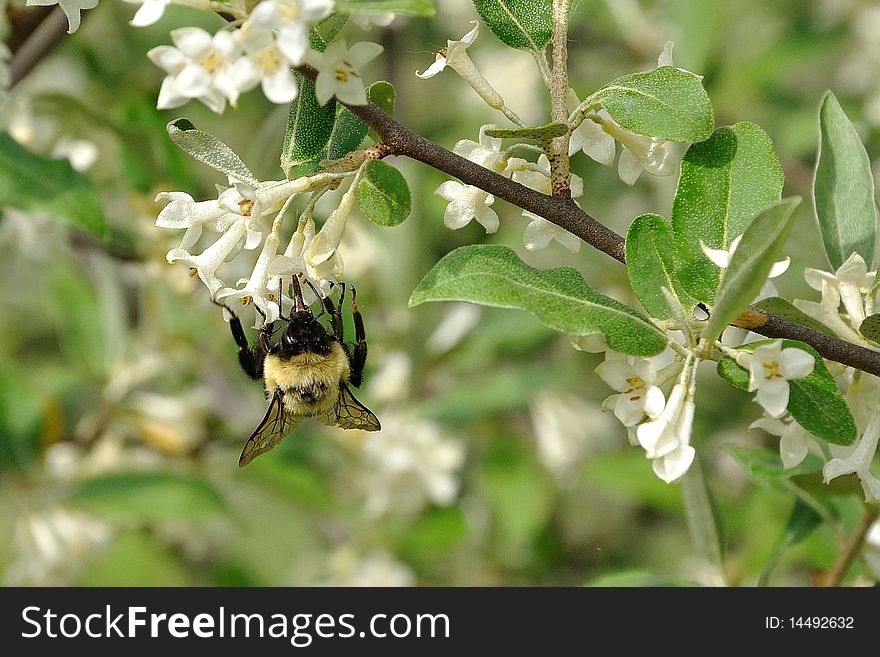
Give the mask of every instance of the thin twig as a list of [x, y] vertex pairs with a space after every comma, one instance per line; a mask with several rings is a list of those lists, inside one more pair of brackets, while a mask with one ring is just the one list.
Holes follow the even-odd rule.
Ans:
[[54, 50], [67, 35], [68, 20], [61, 8], [56, 6], [53, 11], [44, 18], [15, 53], [10, 64], [11, 87], [13, 87], [25, 77], [39, 62]]
[[[550, 91], [551, 101], [551, 117], [553, 122], [566, 123], [568, 116], [568, 111], [566, 103], [568, 88], [568, 75], [567, 46], [570, 0], [553, 0], [552, 11], [553, 34], [552, 41], [552, 62]], [[549, 156], [551, 179], [551, 194], [556, 197], [571, 198], [569, 155], [568, 151], [570, 134], [567, 130], [565, 135], [551, 139]]]
[[865, 512], [851, 535], [842, 548], [830, 570], [817, 582], [819, 586], [828, 587], [838, 587], [842, 582], [844, 577], [863, 548], [867, 534], [870, 528], [880, 515], [880, 505], [874, 505], [866, 506]]

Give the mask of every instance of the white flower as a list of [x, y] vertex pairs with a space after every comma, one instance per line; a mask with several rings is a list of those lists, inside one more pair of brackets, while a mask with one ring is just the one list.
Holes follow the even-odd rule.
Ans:
[[333, 9], [334, 4], [333, 0], [262, 0], [251, 12], [246, 22], [249, 26], [265, 31], [276, 30], [276, 46], [293, 66], [301, 64], [308, 49], [308, 23], [321, 20], [329, 15]]
[[446, 48], [438, 52], [434, 63], [422, 73], [417, 71], [416, 75], [423, 79], [431, 78], [439, 73], [448, 66], [457, 72], [478, 94], [490, 107], [501, 110], [505, 105], [503, 99], [478, 70], [466, 52], [468, 47], [473, 44], [479, 34], [479, 22], [471, 21], [476, 26], [458, 41], [448, 40]]
[[[582, 151], [592, 159], [605, 166], [612, 166], [616, 153], [616, 143], [613, 137], [602, 129], [601, 125], [587, 117], [571, 132], [569, 144], [569, 156]], [[581, 102], [572, 88], [568, 88], [567, 107], [570, 112], [574, 112]], [[597, 114], [606, 120], [611, 120], [610, 115], [603, 109]]]
[[597, 374], [613, 389], [620, 393], [607, 398], [603, 404], [603, 408], [612, 408], [615, 415], [625, 427], [632, 427], [643, 422], [647, 419], [656, 419], [665, 407], [665, 396], [656, 384], [657, 372], [652, 360], [643, 358], [631, 359], [614, 351], [607, 351], [606, 360], [596, 368]]
[[260, 85], [266, 98], [274, 103], [283, 104], [291, 102], [297, 96], [298, 88], [290, 66], [299, 65], [299, 61], [290, 61], [276, 43], [272, 30], [258, 27], [246, 22], [238, 32], [238, 41], [244, 51], [244, 55], [238, 58], [232, 65], [230, 74], [235, 85], [240, 91], [246, 91]]
[[838, 287], [825, 278], [814, 281], [821, 287], [821, 299], [819, 303], [800, 299], [794, 299], [793, 304], [799, 309], [822, 322], [840, 337], [855, 343], [863, 342], [864, 338], [860, 333], [844, 321], [839, 312], [841, 297]]
[[370, 42], [358, 42], [348, 49], [344, 40], [337, 40], [330, 44], [323, 53], [310, 50], [307, 61], [319, 71], [315, 83], [315, 95], [320, 105], [324, 105], [334, 96], [341, 102], [353, 105], [365, 105], [368, 101], [359, 70], [383, 51], [382, 45]]
[[446, 309], [442, 318], [425, 342], [425, 347], [431, 354], [442, 354], [452, 349], [462, 341], [477, 325], [482, 314], [481, 305], [462, 302], [445, 303]]
[[340, 202], [327, 219], [319, 231], [304, 249], [306, 272], [310, 279], [321, 281], [335, 281], [343, 272], [343, 263], [339, 249], [347, 221], [353, 207], [360, 179], [359, 173], [344, 194]]
[[877, 451], [878, 443], [880, 439], [880, 409], [875, 405], [870, 421], [860, 437], [854, 445], [846, 447], [834, 445], [829, 445], [830, 450], [835, 457], [827, 462], [823, 469], [823, 478], [826, 483], [838, 476], [855, 473], [859, 478], [865, 494], [866, 502], [875, 503], [880, 501], [880, 482], [871, 471], [872, 461]]
[[208, 289], [212, 299], [220, 289], [224, 287], [224, 283], [217, 275], [217, 270], [230, 255], [235, 250], [240, 247], [247, 230], [247, 220], [242, 217], [233, 223], [212, 245], [208, 247], [199, 255], [192, 255], [187, 249], [177, 248], [168, 252], [165, 259], [170, 263], [180, 261], [190, 267], [199, 277]]
[[785, 469], [793, 468], [802, 462], [809, 452], [813, 444], [813, 440], [808, 432], [793, 419], [786, 421], [776, 418], [762, 417], [752, 423], [749, 428], [752, 429], [759, 428], [770, 434], [780, 436], [780, 456]]
[[112, 537], [112, 529], [107, 523], [84, 512], [55, 505], [43, 509], [29, 510], [17, 513], [12, 530], [12, 559], [5, 573], [6, 584], [12, 586], [53, 586], [70, 585], [81, 569], [89, 560], [105, 549]]
[[[299, 272], [285, 266], [294, 262], [276, 254], [280, 239], [276, 233], [270, 233], [264, 242], [263, 247], [249, 279], [245, 279], [244, 287], [234, 288], [224, 288], [217, 292], [214, 298], [218, 303], [228, 303], [229, 298], [237, 298], [243, 306], [252, 303], [259, 309], [267, 324], [278, 319], [280, 312], [280, 300], [278, 288], [279, 277], [285, 275], [293, 275]], [[270, 282], [276, 291], [269, 292]]]
[[495, 124], [481, 125], [478, 143], [467, 139], [459, 140], [453, 148], [453, 152], [476, 164], [500, 174], [506, 174], [509, 168], [509, 161], [501, 150], [502, 140], [497, 137], [491, 137], [486, 134], [487, 130], [496, 128]]
[[408, 566], [395, 560], [386, 552], [373, 552], [362, 556], [355, 547], [348, 545], [337, 549], [330, 558], [329, 563], [331, 574], [325, 579], [317, 583], [319, 586], [372, 587], [405, 587], [414, 586], [416, 582], [415, 575]]
[[170, 3], [179, 4], [189, 6], [200, 9], [207, 9], [210, 4], [209, 0], [124, 0], [127, 2], [141, 5], [130, 22], [131, 25], [139, 27], [147, 26], [156, 23], [163, 15], [165, 10]]
[[672, 483], [685, 474], [694, 460], [695, 450], [690, 444], [695, 409], [694, 396], [695, 388], [694, 384], [695, 364], [686, 363], [678, 380], [674, 386], [663, 410], [658, 417], [640, 424], [636, 431], [638, 442], [646, 451], [646, 456], [653, 460], [653, 469], [656, 475], [667, 483]]
[[73, 139], [64, 137], [58, 140], [52, 151], [52, 157], [57, 158], [67, 158], [74, 170], [82, 172], [88, 170], [98, 158], [98, 149], [94, 142], [83, 139]]
[[[529, 250], [539, 250], [545, 248], [554, 239], [574, 254], [580, 250], [581, 241], [578, 237], [561, 227], [529, 211], [523, 211], [522, 215], [531, 220], [524, 232], [523, 239], [525, 247]], [[547, 195], [551, 194], [550, 164], [549, 160], [545, 154], [541, 154], [536, 165], [522, 166], [512, 174], [513, 180], [542, 193]], [[583, 180], [578, 176], [572, 173], [570, 181], [571, 198], [577, 198], [583, 194]]]
[[768, 344], [759, 346], [751, 352], [741, 351], [736, 358], [738, 364], [748, 369], [750, 374], [748, 391], [757, 391], [755, 401], [761, 405], [770, 417], [779, 418], [785, 413], [788, 405], [790, 391], [789, 380], [808, 376], [815, 368], [815, 359], [811, 354], [801, 349], [791, 347], [783, 349], [781, 339]]
[[57, 4], [62, 9], [68, 20], [69, 27], [67, 31], [70, 35], [77, 30], [81, 22], [81, 12], [95, 8], [98, 4], [98, 0], [27, 0], [26, 6], [49, 6]]
[[367, 470], [363, 482], [367, 496], [366, 507], [369, 514], [375, 517], [393, 510], [404, 512], [417, 512], [428, 502], [444, 506], [454, 503], [460, 487], [458, 472], [464, 463], [465, 451], [463, 443], [459, 440], [445, 435], [436, 424], [423, 420], [386, 412], [381, 431], [366, 434], [361, 445], [361, 453]]
[[804, 274], [807, 284], [815, 290], [822, 292], [823, 302], [829, 288], [837, 293], [845, 308], [851, 328], [857, 330], [866, 317], [866, 296], [869, 292], [876, 276], [876, 272], [868, 272], [867, 266], [862, 256], [854, 252], [837, 270], [833, 275], [827, 272], [806, 267]]
[[240, 91], [231, 76], [231, 65], [241, 52], [231, 32], [222, 29], [212, 37], [208, 32], [196, 27], [174, 29], [170, 34], [175, 46], [158, 46], [148, 51], [147, 56], [158, 66], [168, 73], [161, 86], [157, 103], [158, 110], [178, 107], [192, 99], [200, 100], [214, 112], [221, 113], [225, 108], [227, 100], [234, 104], [237, 100]]
[[487, 235], [496, 232], [500, 224], [497, 214], [490, 207], [494, 201], [494, 196], [477, 187], [470, 185], [466, 185], [456, 181], [446, 181], [440, 185], [434, 193], [449, 202], [444, 213], [444, 223], [446, 227], [454, 230], [466, 226], [472, 219], [476, 219], [486, 229]]

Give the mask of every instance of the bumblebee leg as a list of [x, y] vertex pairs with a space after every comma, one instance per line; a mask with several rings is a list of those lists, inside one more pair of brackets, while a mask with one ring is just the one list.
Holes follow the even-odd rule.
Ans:
[[240, 365], [247, 375], [256, 380], [263, 377], [263, 361], [268, 348], [268, 341], [272, 331], [272, 322], [261, 329], [259, 338], [256, 346], [251, 347], [246, 336], [240, 320], [230, 307], [223, 304], [217, 304], [224, 307], [231, 316], [229, 324], [234, 339], [239, 349], [238, 356]]
[[342, 308], [345, 292], [345, 285], [342, 283], [340, 297], [338, 305], [334, 305], [331, 299], [328, 297], [323, 298], [323, 304], [331, 318], [331, 325], [334, 337], [344, 347], [346, 346], [344, 342], [344, 331], [342, 315]]
[[355, 343], [353, 353], [351, 359], [351, 368], [350, 381], [354, 386], [359, 387], [361, 382], [367, 354], [367, 345], [365, 333], [364, 323], [356, 302], [356, 290], [353, 286], [351, 289], [351, 303], [355, 332]]

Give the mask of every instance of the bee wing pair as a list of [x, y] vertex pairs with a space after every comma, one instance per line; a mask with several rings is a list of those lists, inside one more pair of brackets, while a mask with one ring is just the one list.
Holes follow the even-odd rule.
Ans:
[[[245, 466], [256, 457], [272, 449], [283, 440], [305, 416], [299, 416], [286, 412], [283, 403], [283, 393], [277, 389], [272, 398], [268, 409], [263, 419], [245, 444], [239, 462], [240, 467]], [[380, 429], [379, 420], [371, 411], [355, 398], [344, 381], [340, 381], [340, 394], [336, 405], [331, 412], [315, 418], [329, 426], [337, 426], [344, 429], [358, 429], [368, 431], [376, 431]]]

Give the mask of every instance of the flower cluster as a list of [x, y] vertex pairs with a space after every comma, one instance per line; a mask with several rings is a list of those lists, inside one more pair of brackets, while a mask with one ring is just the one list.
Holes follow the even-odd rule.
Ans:
[[695, 374], [698, 361], [690, 355], [682, 359], [676, 355], [669, 363], [669, 355], [665, 353], [653, 358], [633, 358], [608, 350], [605, 361], [595, 369], [605, 382], [618, 393], [607, 398], [603, 404], [603, 409], [611, 411], [628, 430], [631, 444], [640, 445], [645, 449], [647, 458], [652, 460], [655, 474], [667, 483], [676, 481], [687, 472], [695, 456], [695, 450], [690, 444], [695, 405]]
[[[868, 501], [880, 501], [880, 480], [870, 470], [880, 437], [880, 380], [871, 374], [840, 367], [834, 369], [838, 385], [845, 392], [847, 404], [853, 415], [859, 436], [852, 446], [828, 445], [831, 458], [826, 457], [815, 440], [787, 411], [790, 391], [789, 380], [810, 375], [816, 364], [812, 355], [800, 349], [782, 347], [782, 340], [756, 347], [752, 352], [739, 351], [736, 362], [749, 370], [749, 391], [756, 391], [755, 401], [763, 407], [765, 416], [750, 425], [780, 437], [780, 455], [785, 468], [796, 467], [811, 451], [826, 459], [823, 469], [825, 482], [842, 475], [857, 474]], [[869, 272], [861, 255], [854, 253], [833, 273], [807, 268], [804, 277], [811, 288], [821, 293], [820, 302], [795, 299], [794, 305], [820, 322], [839, 337], [867, 348], [877, 350], [879, 346], [859, 332], [864, 319], [874, 313], [876, 290], [873, 286], [877, 272]]]
[[[148, 57], [167, 74], [162, 84], [157, 103], [159, 110], [178, 107], [193, 99], [199, 100], [215, 112], [222, 113], [228, 103], [235, 107], [240, 94], [259, 86], [268, 100], [281, 104], [290, 102], [298, 95], [298, 86], [291, 68], [307, 63], [317, 69], [316, 95], [323, 106], [334, 96], [349, 104], [363, 104], [367, 102], [359, 70], [382, 51], [381, 45], [367, 42], [356, 43], [349, 49], [342, 40], [333, 41], [322, 54], [309, 48], [308, 25], [327, 17], [333, 9], [333, 0], [262, 0], [244, 18], [239, 28], [223, 27], [213, 35], [198, 27], [186, 27], [171, 31], [172, 45], [157, 46], [147, 53]], [[132, 22], [136, 25], [148, 25], [158, 20], [170, 0], [146, 0]], [[195, 0], [196, 6], [201, 6], [202, 0]]]
[[[297, 227], [285, 247], [281, 250], [281, 231], [282, 221], [292, 199], [320, 185], [323, 179], [320, 175], [291, 180], [258, 182], [255, 186], [229, 177], [229, 187], [218, 186], [218, 199], [197, 202], [185, 192], [165, 192], [158, 194], [156, 201], [169, 201], [157, 216], [156, 225], [163, 228], [185, 229], [180, 245], [167, 253], [168, 263], [181, 262], [189, 266], [193, 275], [197, 275], [207, 288], [213, 301], [226, 305], [237, 299], [242, 305], [253, 304], [258, 315], [255, 326], [278, 319], [284, 303], [292, 302], [284, 293], [281, 281], [284, 276], [304, 275], [322, 294], [326, 294], [342, 273], [343, 261], [338, 249], [354, 200], [357, 177], [322, 226], [317, 231], [310, 203], [300, 217]], [[229, 285], [221, 276], [220, 268], [244, 249], [254, 251], [259, 248], [260, 252], [250, 275]], [[195, 254], [194, 246], [210, 242]]]

